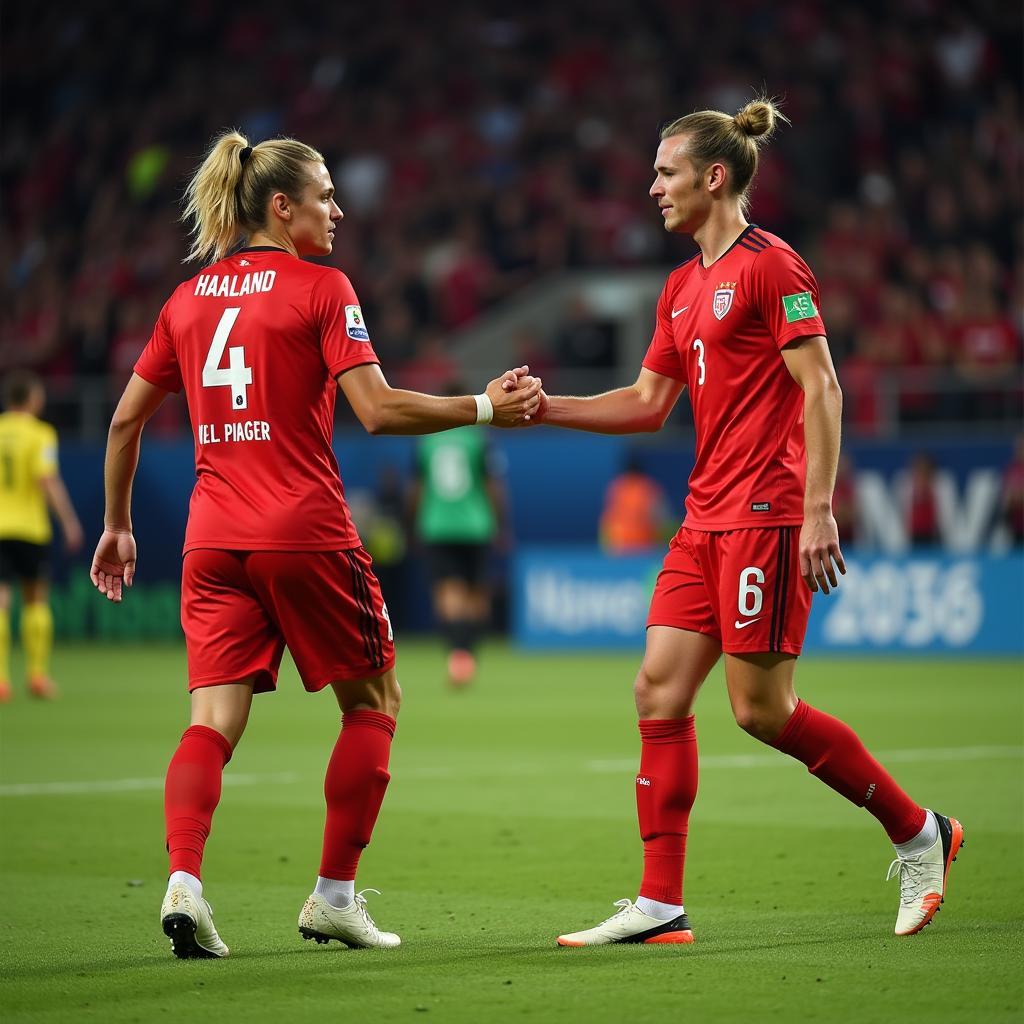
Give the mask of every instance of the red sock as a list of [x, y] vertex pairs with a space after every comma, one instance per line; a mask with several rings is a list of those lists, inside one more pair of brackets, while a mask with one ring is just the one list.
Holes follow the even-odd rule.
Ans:
[[664, 903], [682, 905], [683, 873], [689, 814], [696, 796], [698, 773], [697, 746], [693, 715], [680, 719], [653, 719], [639, 721], [642, 744], [640, 770], [636, 780], [637, 806], [641, 837], [644, 845], [644, 870], [638, 895]]
[[893, 843], [907, 842], [920, 832], [926, 822], [926, 812], [909, 797], [866, 749], [854, 731], [843, 722], [810, 706], [801, 700], [783, 730], [772, 745], [805, 764], [809, 772], [856, 805], [864, 807], [879, 820]]
[[165, 785], [165, 812], [167, 849], [170, 856], [169, 872], [184, 871], [199, 877], [204, 847], [209, 834], [212, 817], [221, 796], [222, 771], [232, 754], [231, 744], [223, 735], [208, 726], [194, 725], [186, 730], [168, 768]]
[[329, 762], [324, 785], [327, 811], [320, 876], [337, 880], [351, 880], [355, 878], [360, 855], [369, 842], [390, 778], [387, 770], [392, 739], [397, 724], [392, 717], [369, 709], [344, 713], [342, 729]]

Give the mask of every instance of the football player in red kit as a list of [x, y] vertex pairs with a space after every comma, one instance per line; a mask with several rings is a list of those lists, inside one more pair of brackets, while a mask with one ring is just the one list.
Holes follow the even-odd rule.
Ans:
[[696, 426], [696, 461], [689, 482], [685, 521], [671, 543], [656, 585], [649, 613], [645, 656], [634, 687], [643, 750], [635, 787], [645, 863], [637, 901], [620, 900], [618, 912], [596, 927], [558, 937], [561, 946], [694, 941], [683, 903], [683, 867], [689, 815], [697, 790], [697, 750], [693, 706], [700, 686], [724, 652], [729, 698], [738, 724], [753, 736], [804, 763], [813, 775], [879, 820], [897, 850], [891, 871], [899, 874], [902, 891], [895, 932], [910, 935], [927, 925], [942, 900], [948, 868], [964, 839], [960, 823], [921, 807], [903, 791], [847, 725], [797, 699], [792, 682], [814, 591], [829, 592], [845, 568], [830, 504], [839, 453], [841, 394], [825, 338], [815, 276], [784, 240], [746, 221], [746, 196], [757, 166], [758, 140], [769, 136], [780, 114], [772, 103], [757, 99], [734, 116], [707, 110], [678, 119], [662, 132], [651, 193], [669, 231], [692, 235], [702, 251], [670, 274], [658, 304], [655, 333], [635, 385], [590, 398], [543, 397], [535, 422], [613, 434], [659, 430], [682, 392], [688, 387]]
[[189, 186], [186, 213], [195, 228], [191, 257], [212, 262], [169, 298], [113, 416], [106, 452], [106, 519], [90, 572], [95, 586], [112, 601], [120, 601], [136, 570], [129, 499], [144, 425], [170, 392], [185, 391], [195, 439], [196, 474], [184, 544], [181, 615], [187, 648], [191, 721], [168, 767], [165, 792], [166, 837], [171, 871], [160, 919], [177, 957], [226, 957], [200, 882], [201, 859], [221, 790], [221, 774], [244, 730], [254, 693], [273, 691], [284, 646], [288, 646], [307, 691], [332, 687], [343, 714], [342, 728], [325, 775], [327, 815], [319, 879], [298, 918], [302, 936], [354, 946], [395, 947], [400, 937], [377, 929], [354, 882], [359, 858], [371, 835], [389, 780], [389, 754], [400, 700], [391, 627], [378, 584], [350, 516], [331, 443], [336, 390], [338, 386], [370, 433], [420, 434], [476, 423], [523, 424], [538, 406], [540, 385], [521, 369], [504, 378], [528, 377], [525, 390], [505, 389], [497, 378], [478, 396], [435, 397], [391, 388], [382, 373], [355, 293], [344, 273], [300, 258], [329, 254], [341, 215], [321, 154], [294, 139], [274, 139], [252, 146], [234, 131], [216, 140]]

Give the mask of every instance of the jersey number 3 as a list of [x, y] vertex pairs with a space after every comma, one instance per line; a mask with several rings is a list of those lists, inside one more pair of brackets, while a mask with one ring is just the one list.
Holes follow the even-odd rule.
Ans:
[[245, 355], [243, 346], [233, 346], [228, 350], [229, 366], [221, 369], [220, 365], [229, 336], [241, 311], [240, 307], [225, 308], [217, 327], [202, 372], [202, 387], [230, 387], [232, 409], [243, 410], [247, 408], [247, 387], [253, 383], [252, 368], [245, 365]]
[[700, 338], [693, 340], [692, 347], [697, 352], [698, 368], [698, 374], [697, 385], [704, 385], [706, 376], [706, 368], [704, 359], [705, 347], [703, 342]]

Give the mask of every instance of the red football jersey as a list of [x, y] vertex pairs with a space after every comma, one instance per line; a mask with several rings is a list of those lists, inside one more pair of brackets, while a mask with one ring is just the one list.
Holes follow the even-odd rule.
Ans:
[[164, 306], [152, 336], [135, 366], [135, 373], [162, 389], [177, 392], [184, 387], [195, 439], [196, 484], [192, 494], [184, 550], [204, 547], [243, 550], [337, 551], [361, 545], [349, 511], [331, 445], [337, 374], [360, 364], [377, 363], [355, 292], [346, 276], [335, 269], [305, 262], [275, 247], [241, 249], [179, 286]]
[[696, 462], [689, 479], [685, 524], [693, 530], [718, 531], [750, 527], [795, 525], [802, 522], [806, 456], [803, 425], [803, 393], [786, 368], [780, 350], [798, 337], [826, 334], [819, 310], [819, 289], [812, 272], [793, 249], [778, 237], [750, 224], [727, 252], [706, 269], [699, 255], [671, 272], [659, 300], [655, 333], [642, 365], [651, 370], [687, 383], [696, 425]]

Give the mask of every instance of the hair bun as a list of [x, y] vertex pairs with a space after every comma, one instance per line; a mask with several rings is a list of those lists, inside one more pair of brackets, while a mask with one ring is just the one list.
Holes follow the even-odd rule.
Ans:
[[770, 100], [759, 99], [747, 103], [733, 118], [735, 125], [746, 135], [752, 137], [758, 137], [770, 134], [774, 128], [777, 117], [779, 113], [778, 109]]

